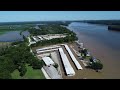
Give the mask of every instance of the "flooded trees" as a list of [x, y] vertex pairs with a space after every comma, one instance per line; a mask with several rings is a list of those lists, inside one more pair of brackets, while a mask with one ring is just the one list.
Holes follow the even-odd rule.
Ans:
[[92, 62], [90, 66], [91, 68], [96, 70], [96, 72], [97, 72], [102, 69], [103, 69], [103, 64], [99, 61], [95, 61], [97, 62]]

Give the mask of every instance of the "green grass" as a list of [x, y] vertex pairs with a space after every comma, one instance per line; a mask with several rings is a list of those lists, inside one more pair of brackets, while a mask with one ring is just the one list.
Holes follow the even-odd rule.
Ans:
[[[8, 25], [6, 26], [0, 26], [0, 35], [7, 33], [5, 32], [14, 31], [22, 31], [23, 29], [23, 31], [30, 26], [23, 26], [23, 25], [19, 27], [18, 27], [15, 25]], [[11, 27], [11, 28], [10, 29], [10, 27]]]
[[85, 59], [90, 59], [92, 57], [90, 56], [86, 56]]
[[10, 31], [11, 30], [0, 30], [0, 35], [4, 34]]
[[12, 78], [15, 79], [45, 79], [45, 78], [41, 70], [37, 69], [39, 70], [34, 69], [30, 66], [26, 65], [27, 67], [27, 71], [25, 75], [23, 77], [19, 76], [19, 72], [20, 71], [16, 70], [12, 73]]
[[12, 30], [8, 29], [2, 30], [4, 29], [1, 30], [0, 28], [0, 35], [4, 34], [11, 31], [19, 31], [17, 30]]

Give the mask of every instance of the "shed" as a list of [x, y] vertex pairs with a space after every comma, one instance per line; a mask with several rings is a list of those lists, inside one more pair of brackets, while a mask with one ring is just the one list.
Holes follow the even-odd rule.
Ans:
[[45, 63], [47, 66], [52, 65], [54, 65], [55, 64], [51, 58], [49, 57], [44, 57], [42, 58]]

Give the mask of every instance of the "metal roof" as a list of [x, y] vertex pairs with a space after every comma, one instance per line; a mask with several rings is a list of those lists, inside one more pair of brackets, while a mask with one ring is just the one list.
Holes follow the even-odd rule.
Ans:
[[62, 79], [60, 75], [59, 76], [58, 72], [54, 66], [43, 66], [43, 67], [51, 79]]
[[68, 45], [64, 45], [70, 56], [75, 64], [78, 70], [79, 69], [83, 69], [79, 63], [76, 59], [75, 57], [69, 48]]
[[37, 51], [41, 51], [51, 49], [59, 48], [61, 46], [51, 46], [53, 47], [49, 47], [38, 49], [35, 50]]
[[62, 48], [59, 48], [59, 52], [64, 66], [66, 73], [68, 76], [72, 76], [75, 75], [75, 72], [70, 63], [67, 57]]
[[55, 64], [51, 58], [49, 57], [44, 57], [42, 58], [45, 63], [47, 66], [50, 65], [54, 65]]

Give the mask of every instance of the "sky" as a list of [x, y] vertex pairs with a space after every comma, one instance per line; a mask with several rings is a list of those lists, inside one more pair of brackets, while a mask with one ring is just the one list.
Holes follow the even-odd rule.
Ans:
[[0, 11], [0, 22], [15, 22], [19, 21], [17, 22], [28, 21], [49, 21], [64, 20], [106, 20], [117, 19], [117, 20], [119, 19], [120, 21], [120, 11]]

